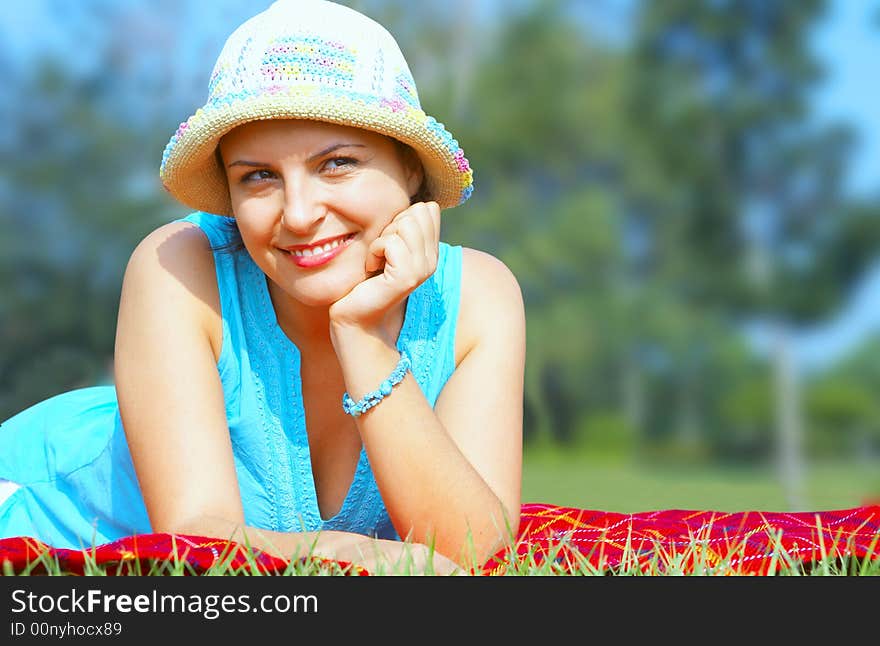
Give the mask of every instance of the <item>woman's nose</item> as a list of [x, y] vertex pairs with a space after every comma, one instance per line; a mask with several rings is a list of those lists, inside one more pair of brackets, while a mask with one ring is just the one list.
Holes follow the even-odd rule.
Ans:
[[297, 179], [285, 182], [284, 201], [282, 212], [282, 225], [296, 233], [307, 233], [311, 231], [316, 223], [322, 219], [327, 212], [320, 194], [320, 190], [316, 189], [307, 179]]

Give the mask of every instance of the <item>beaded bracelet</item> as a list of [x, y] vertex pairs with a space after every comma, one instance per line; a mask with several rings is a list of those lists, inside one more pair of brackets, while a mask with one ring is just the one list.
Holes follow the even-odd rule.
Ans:
[[402, 381], [406, 373], [410, 368], [410, 361], [406, 354], [401, 353], [399, 362], [388, 378], [383, 381], [377, 390], [367, 393], [357, 404], [346, 391], [344, 394], [342, 404], [344, 412], [356, 418], [379, 403], [392, 392], [393, 387]]

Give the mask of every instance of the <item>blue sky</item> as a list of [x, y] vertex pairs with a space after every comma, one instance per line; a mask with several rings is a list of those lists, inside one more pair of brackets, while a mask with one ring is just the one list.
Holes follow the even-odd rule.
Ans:
[[880, 95], [877, 85], [877, 64], [880, 59], [880, 0], [834, 0], [828, 22], [816, 33], [815, 52], [830, 64], [828, 81], [816, 97], [815, 109], [830, 118], [839, 117], [851, 119], [860, 130], [860, 147], [855, 154], [851, 186], [856, 191], [877, 195], [880, 191]]

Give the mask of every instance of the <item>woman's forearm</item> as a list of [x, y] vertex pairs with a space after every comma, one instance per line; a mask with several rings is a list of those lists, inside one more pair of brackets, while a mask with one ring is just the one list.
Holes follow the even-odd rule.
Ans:
[[[400, 535], [422, 543], [433, 544], [437, 550], [463, 564], [473, 565], [472, 561], [483, 562], [504, 545], [510, 534], [501, 501], [462, 453], [429, 404], [412, 374], [408, 375], [376, 406], [356, 419], [377, 483], [395, 527]], [[380, 336], [348, 329], [336, 331], [334, 338], [347, 387], [355, 400], [378, 386], [396, 366], [399, 356], [398, 351]]]
[[332, 551], [333, 544], [339, 539], [336, 535], [341, 533], [335, 532], [313, 532], [280, 532], [256, 528], [226, 519], [207, 516], [200, 516], [175, 526], [173, 533], [205, 536], [229, 540], [270, 554], [277, 557], [287, 559], [296, 559], [312, 554], [319, 543], [323, 552]]
[[176, 528], [173, 533], [213, 537], [233, 541], [247, 547], [290, 561], [311, 557], [324, 558], [360, 566], [375, 574], [451, 574], [459, 572], [458, 565], [439, 553], [434, 553], [423, 545], [379, 539], [350, 532], [327, 530], [308, 532], [281, 532], [256, 528], [221, 518], [200, 516]]
[[396, 529], [401, 536], [427, 544], [460, 563], [468, 565], [480, 564], [502, 547], [507, 536], [507, 525], [501, 501], [463, 455], [426, 400], [413, 376], [409, 374], [393, 395], [362, 417], [359, 427], [377, 483]]

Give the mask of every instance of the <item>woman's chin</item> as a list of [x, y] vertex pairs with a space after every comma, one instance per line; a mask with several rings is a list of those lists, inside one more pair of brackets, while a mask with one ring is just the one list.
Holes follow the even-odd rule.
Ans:
[[363, 279], [351, 281], [328, 283], [316, 280], [314, 284], [305, 285], [299, 284], [296, 289], [291, 291], [289, 295], [306, 307], [315, 308], [328, 308], [351, 292], [357, 284], [366, 278], [366, 275]]

